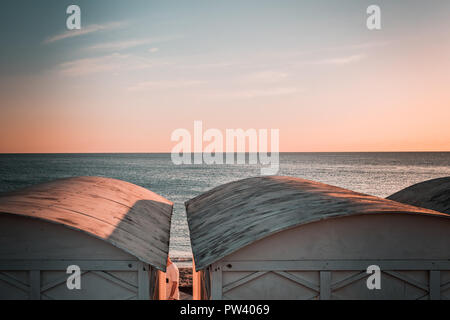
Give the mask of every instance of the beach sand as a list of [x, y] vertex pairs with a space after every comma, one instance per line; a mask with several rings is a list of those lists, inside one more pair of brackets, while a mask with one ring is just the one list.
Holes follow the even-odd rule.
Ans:
[[193, 290], [192, 283], [192, 266], [191, 262], [190, 265], [186, 263], [177, 263], [177, 265], [179, 270], [180, 282], [179, 286], [180, 296], [180, 300], [192, 300], [192, 294]]

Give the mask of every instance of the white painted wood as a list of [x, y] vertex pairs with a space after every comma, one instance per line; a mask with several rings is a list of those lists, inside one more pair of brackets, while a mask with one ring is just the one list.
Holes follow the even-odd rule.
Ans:
[[112, 271], [133, 271], [137, 270], [137, 260], [116, 261], [112, 260], [0, 260], [0, 270], [62, 270], [66, 270], [69, 265], [78, 265], [82, 271], [85, 270]]
[[[0, 215], [0, 262], [0, 292], [0, 298], [5, 299], [12, 298], [21, 299], [25, 298], [36, 299], [150, 299], [150, 278], [148, 274], [150, 266], [128, 253], [104, 241], [93, 237], [87, 234], [58, 225], [35, 219], [11, 215]], [[82, 290], [68, 290], [66, 286], [67, 275], [66, 270], [69, 265], [77, 265], [81, 268]], [[28, 286], [8, 275], [20, 271], [28, 271], [30, 285]], [[13, 291], [15, 287], [27, 294], [25, 296]], [[17, 238], [18, 233], [23, 236]]]
[[146, 263], [140, 262], [139, 261], [138, 268], [138, 281], [139, 285], [138, 292], [138, 296], [139, 300], [149, 300], [150, 298], [150, 292], [149, 281], [150, 283], [149, 274], [149, 267]]
[[224, 293], [225, 293], [239, 286], [243, 285], [248, 282], [256, 279], [262, 276], [268, 272], [266, 272], [259, 271], [250, 274], [236, 281], [225, 286], [223, 286], [222, 291]]
[[428, 286], [413, 279], [403, 275], [401, 273], [394, 271], [387, 271], [385, 270], [384, 272], [392, 276], [401, 280], [406, 283], [410, 284], [425, 291], [428, 291]]
[[223, 293], [222, 282], [222, 271], [221, 266], [217, 264], [213, 264], [211, 267], [211, 299], [214, 300], [221, 300], [222, 298]]
[[[54, 223], [83, 232], [115, 246], [132, 255], [160, 269], [165, 271], [169, 242], [170, 225], [172, 210], [172, 202], [144, 188], [120, 180], [96, 177], [79, 177], [58, 180], [34, 186], [21, 190], [0, 195], [0, 213], [9, 214], [34, 218]], [[21, 234], [19, 238], [25, 235]]]
[[[41, 292], [44, 292], [55, 287], [65, 283], [67, 282], [67, 278], [68, 276], [65, 272], [64, 275], [56, 279], [49, 282], [43, 283], [41, 286]], [[88, 271], [82, 271], [81, 274], [81, 276], [87, 272]]]
[[429, 276], [429, 290], [430, 300], [440, 300], [441, 298], [441, 282], [440, 271], [432, 270], [431, 269]]
[[12, 286], [25, 292], [30, 293], [30, 287], [23, 283], [17, 279], [7, 274], [3, 273], [0, 272], [0, 280], [5, 282]]
[[[222, 266], [222, 277], [227, 280], [222, 285], [223, 299], [265, 299], [279, 299], [283, 297], [289, 299], [314, 299], [318, 298], [314, 291], [320, 289], [320, 299], [440, 299], [439, 292], [446, 290], [449, 284], [445, 288], [441, 285], [441, 281], [438, 270], [450, 270], [450, 261], [410, 261], [406, 260], [388, 261], [372, 260], [354, 261], [222, 261], [215, 265]], [[365, 279], [369, 276], [366, 272], [367, 265], [378, 264], [382, 271], [382, 290], [368, 290]], [[300, 272], [310, 272], [315, 271], [320, 273], [320, 283], [309, 280], [304, 281], [301, 276], [289, 276], [293, 273]], [[298, 284], [297, 288], [288, 285], [279, 278], [265, 276], [275, 274]], [[212, 270], [212, 282], [213, 290], [218, 290], [218, 286], [214, 282], [216, 278]], [[302, 290], [302, 286], [312, 290], [309, 296]], [[229, 274], [239, 274], [239, 277], [230, 277]], [[284, 291], [279, 292], [280, 285]]]
[[[82, 290], [68, 290], [66, 285], [67, 275], [64, 270], [52, 270], [53, 268], [47, 271], [31, 270], [29, 273], [29, 286], [7, 275], [4, 271], [0, 271], [0, 283], [3, 281], [27, 293], [26, 297], [33, 300], [42, 299], [123, 299], [150, 299], [149, 290], [148, 265], [144, 263], [146, 270], [143, 269], [139, 280], [140, 284], [131, 282], [132, 277], [127, 277], [125, 273], [137, 272], [136, 270], [132, 271], [111, 272], [101, 271], [91, 271], [83, 270], [81, 277]], [[9, 297], [8, 292], [0, 292], [0, 296], [4, 299]]]
[[331, 291], [340, 289], [354, 282], [365, 278], [369, 276], [365, 270], [364, 271], [352, 275], [342, 280], [332, 283], [331, 287]]
[[[330, 271], [335, 270], [366, 270], [368, 266], [375, 264], [380, 266], [381, 270], [450, 270], [450, 261], [445, 260], [441, 261], [411, 260], [394, 260], [390, 261], [384, 260], [297, 260], [293, 261], [285, 260], [265, 260], [261, 261], [224, 261], [220, 263], [225, 271], [267, 271], [278, 270], [282, 271], [289, 270], [291, 271], [296, 270], [309, 271], [326, 270]], [[227, 265], [232, 265], [231, 269]]]
[[303, 279], [298, 276], [292, 274], [288, 272], [282, 271], [274, 271], [274, 273], [282, 276], [294, 282], [306, 287], [310, 289], [318, 292], [320, 291], [320, 287], [313, 283], [307, 280]]
[[292, 228], [265, 238], [243, 248], [232, 254], [227, 256], [225, 260], [247, 260], [249, 256], [253, 260], [446, 260], [450, 259], [450, 219], [445, 219], [425, 216], [394, 214], [380, 214], [376, 215], [363, 215], [324, 220]]
[[449, 290], [450, 290], [450, 282], [447, 283], [442, 285], [441, 284], [440, 291], [441, 289], [441, 293], [446, 291]]
[[0, 214], [0, 256], [0, 260], [30, 260], [34, 259], [49, 260], [129, 260], [138, 260], [134, 256], [116, 247], [105, 241], [101, 240], [82, 232], [59, 225], [36, 219], [32, 219], [15, 215], [10, 215]]
[[0, 300], [26, 300], [30, 299], [30, 288], [29, 284], [30, 278], [28, 271], [8, 271], [0, 270]]
[[[215, 262], [259, 240], [292, 228], [317, 222], [316, 225], [323, 224], [323, 220], [327, 219], [335, 221], [360, 215], [371, 216], [385, 215], [396, 216], [417, 216], [425, 218], [433, 218], [446, 224], [447, 232], [450, 215], [426, 209], [415, 207], [376, 197], [354, 192], [344, 189], [298, 178], [266, 176], [246, 179], [222, 185], [186, 202], [186, 208], [191, 238], [191, 242], [197, 270], [201, 270]], [[275, 253], [279, 250], [283, 252], [290, 252], [282, 248], [270, 246], [266, 252]], [[317, 246], [311, 251], [319, 253], [324, 247]], [[322, 238], [329, 239], [322, 234], [316, 232], [315, 238]], [[358, 245], [364, 247], [364, 241], [359, 241], [352, 246]], [[340, 250], [336, 255], [338, 260], [344, 250]], [[399, 246], [404, 251], [407, 247]], [[359, 251], [362, 256], [366, 251]], [[303, 244], [301, 248], [308, 248]], [[309, 255], [306, 259], [313, 259]], [[330, 226], [335, 226], [333, 221]]]
[[320, 299], [323, 300], [329, 300], [331, 297], [331, 272], [329, 271], [321, 271], [320, 274]]
[[113, 276], [107, 272], [103, 271], [92, 271], [90, 272], [98, 276], [126, 289], [132, 292], [137, 292], [138, 290], [139, 283], [138, 286], [129, 283], [128, 282]]
[[[133, 299], [137, 299], [137, 286], [132, 286], [105, 272], [95, 271], [87, 271], [82, 274], [81, 279], [81, 290], [74, 289], [70, 291], [67, 287], [66, 282], [62, 282], [47, 289], [41, 291], [41, 299], [74, 300], [85, 299], [89, 300], [94, 299], [120, 300]], [[44, 271], [42, 274], [42, 278], [46, 278], [48, 280], [59, 278], [65, 272], [61, 271]], [[47, 282], [42, 284], [47, 287]]]
[[41, 294], [41, 287], [40, 270], [30, 270], [29, 275], [30, 273], [30, 282], [29, 280], [30, 286], [30, 299], [33, 300], [40, 300]]
[[[21, 191], [0, 196], [0, 225], [0, 298], [5, 299], [13, 298], [18, 299], [150, 299], [150, 288], [149, 265], [138, 258], [144, 256], [158, 268], [165, 269], [168, 247], [168, 242], [170, 223], [171, 204], [147, 190], [122, 182], [99, 178], [75, 178], [38, 186]], [[81, 268], [82, 290], [69, 290], [66, 285], [67, 275], [66, 270], [69, 265], [77, 265]], [[29, 273], [29, 285], [13, 278], [11, 274], [22, 271]], [[162, 227], [155, 231], [156, 226]], [[151, 250], [152, 243], [156, 244]]]
[[[368, 290], [366, 280], [368, 279], [362, 279], [332, 292], [332, 299], [353, 299], [376, 300], [383, 299], [396, 300], [400, 299], [415, 300], [428, 299], [429, 294], [428, 289], [428, 272], [424, 270], [422, 271], [416, 271], [394, 270], [386, 271], [386, 270], [381, 273], [381, 289]], [[344, 273], [343, 271], [333, 273], [333, 277], [337, 273]], [[392, 274], [396, 274], [396, 276], [392, 276]]]
[[[310, 299], [317, 298], [319, 292], [303, 285], [296, 281], [292, 281], [293, 277], [277, 272], [260, 272], [256, 273], [242, 272], [237, 273], [233, 272], [222, 272], [223, 280], [224, 290], [222, 299], [231, 299], [235, 300], [246, 299], [254, 300], [281, 299]], [[312, 282], [311, 286], [318, 288], [319, 283], [317, 276], [317, 281]], [[295, 273], [298, 277], [302, 273]]]

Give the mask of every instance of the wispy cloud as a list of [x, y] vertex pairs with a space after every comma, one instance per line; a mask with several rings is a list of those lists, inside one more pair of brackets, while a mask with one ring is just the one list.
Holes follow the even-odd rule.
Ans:
[[199, 85], [204, 83], [204, 81], [194, 80], [162, 80], [158, 81], [147, 81], [141, 82], [133, 86], [128, 88], [129, 91], [143, 91], [153, 89], [169, 89], [189, 87]]
[[197, 64], [195, 63], [187, 64], [183, 59], [181, 62], [180, 60], [178, 67], [181, 69], [212, 69], [219, 68], [219, 69], [231, 67], [237, 65], [237, 63], [230, 61], [215, 62], [209, 63], [201, 63]]
[[151, 53], [155, 53], [159, 51], [159, 48], [153, 47], [154, 48], [150, 48], [148, 51]]
[[344, 65], [348, 64], [362, 60], [365, 56], [361, 54], [359, 55], [354, 55], [343, 57], [339, 57], [313, 61], [306, 64], [325, 65]]
[[140, 40], [134, 40], [120, 41], [114, 42], [102, 43], [88, 47], [87, 49], [90, 50], [121, 50], [147, 44], [151, 41], [147, 39], [142, 39]]
[[274, 88], [263, 90], [251, 90], [247, 91], [235, 92], [230, 94], [230, 97], [235, 98], [251, 98], [262, 97], [277, 96], [290, 94], [295, 93], [299, 91], [297, 88], [291, 87], [280, 87], [278, 88]]
[[243, 82], [258, 83], [272, 83], [279, 82], [288, 78], [288, 74], [283, 72], [273, 71], [260, 71], [262, 72], [257, 72], [246, 75], [245, 74], [242, 78]]
[[[149, 38], [139, 39], [135, 39], [119, 41], [101, 43], [85, 48], [88, 50], [114, 50], [118, 51], [140, 46], [145, 45], [163, 42], [169, 41], [180, 38], [180, 36], [169, 36], [165, 37]], [[156, 49], [155, 53], [159, 48], [151, 48]]]
[[384, 47], [390, 44], [389, 43], [388, 41], [381, 41], [379, 42], [367, 42], [363, 43], [346, 45], [335, 47], [331, 47], [326, 49], [327, 51], [342, 50], [362, 49], [374, 48], [379, 47]]
[[79, 30], [67, 30], [62, 33], [48, 38], [43, 41], [43, 43], [47, 44], [62, 40], [69, 38], [80, 36], [100, 31], [111, 30], [116, 29], [122, 27], [127, 24], [124, 22], [113, 22], [108, 24], [100, 25], [96, 24], [83, 27]]
[[115, 53], [115, 54], [92, 58], [88, 58], [80, 59], [64, 63], [59, 65], [58, 69], [61, 74], [69, 76], [79, 76], [104, 72], [114, 72], [136, 70], [154, 67], [157, 66], [167, 65], [169, 63], [162, 61], [153, 61], [132, 55], [128, 55]]
[[303, 91], [298, 88], [294, 87], [277, 87], [273, 88], [251, 89], [246, 90], [242, 90], [232, 91], [234, 90], [218, 92], [206, 95], [211, 98], [228, 99], [248, 99], [268, 97], [275, 96], [280, 96], [292, 94], [297, 93]]

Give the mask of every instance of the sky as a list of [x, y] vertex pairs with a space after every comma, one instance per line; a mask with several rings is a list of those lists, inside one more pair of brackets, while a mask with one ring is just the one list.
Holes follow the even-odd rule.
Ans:
[[[204, 129], [279, 129], [281, 152], [394, 151], [450, 151], [450, 1], [436, 0], [432, 2], [411, 0], [311, 1], [250, 1], [193, 1], [103, 0], [85, 1], [43, 0], [39, 1], [3, 0], [0, 13], [0, 153], [163, 152], [170, 152], [176, 143], [171, 140], [171, 132], [182, 127], [192, 132], [194, 120], [202, 120]], [[81, 30], [66, 30], [66, 7], [76, 3], [81, 9]], [[366, 27], [367, 7], [373, 3], [381, 7], [381, 30], [370, 30]]]

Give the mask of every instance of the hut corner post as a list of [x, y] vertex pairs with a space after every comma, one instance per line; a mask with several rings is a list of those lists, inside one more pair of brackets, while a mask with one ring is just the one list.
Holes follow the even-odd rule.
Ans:
[[222, 300], [222, 271], [221, 264], [219, 263], [214, 263], [208, 268], [210, 268], [211, 278], [211, 300]]
[[329, 271], [320, 271], [320, 300], [330, 300], [331, 298], [331, 272]]
[[30, 270], [29, 273], [30, 293], [29, 298], [30, 296], [30, 300], [40, 300], [41, 298], [41, 287], [40, 270]]
[[149, 300], [150, 298], [150, 281], [149, 272], [150, 272], [149, 268], [150, 268], [148, 264], [139, 261], [138, 266], [138, 299], [141, 300]]
[[429, 277], [429, 296], [430, 300], [440, 300], [441, 298], [441, 280], [440, 271], [436, 270], [430, 270]]

